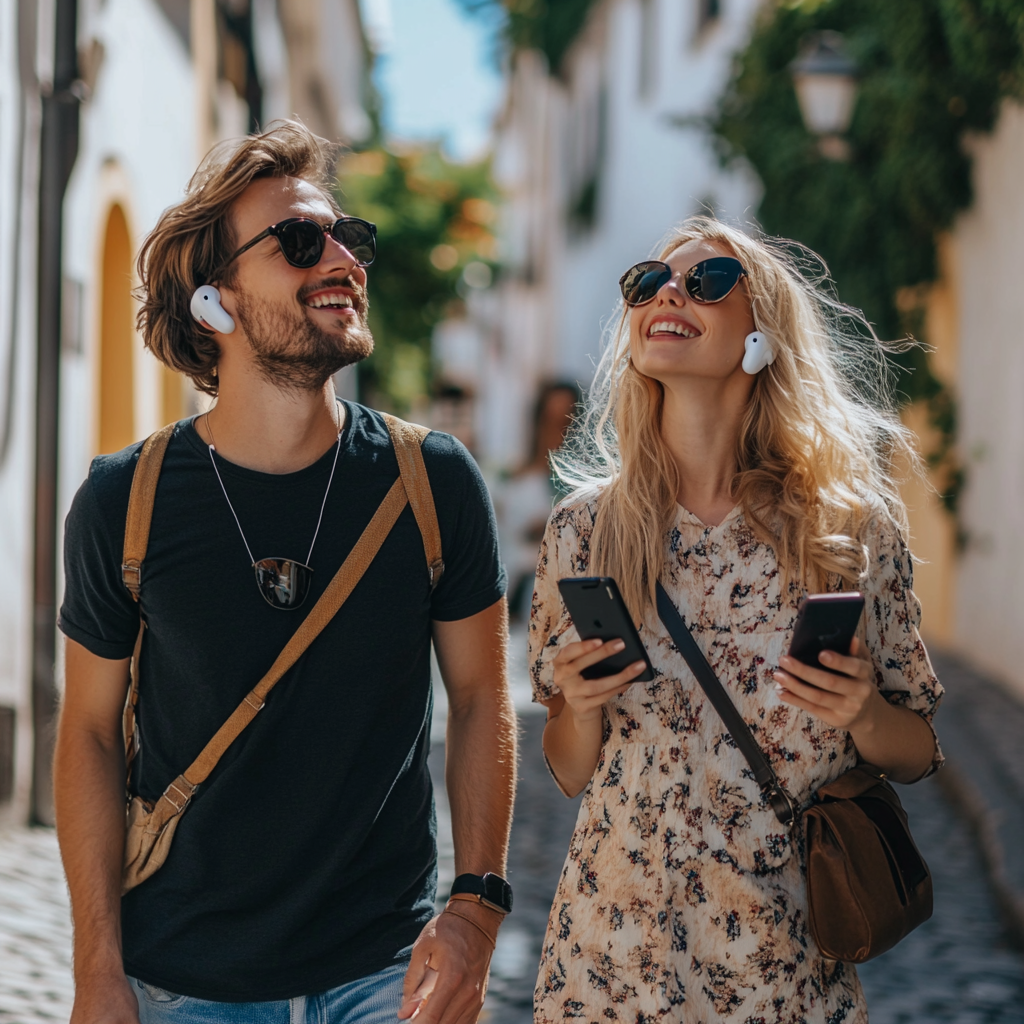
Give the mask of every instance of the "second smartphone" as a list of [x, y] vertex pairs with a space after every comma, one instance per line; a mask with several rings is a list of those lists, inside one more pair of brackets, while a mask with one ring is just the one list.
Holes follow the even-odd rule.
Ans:
[[788, 653], [797, 660], [814, 667], [821, 667], [818, 655], [827, 649], [847, 656], [865, 605], [864, 597], [859, 592], [811, 594], [802, 601], [794, 629], [794, 633]]

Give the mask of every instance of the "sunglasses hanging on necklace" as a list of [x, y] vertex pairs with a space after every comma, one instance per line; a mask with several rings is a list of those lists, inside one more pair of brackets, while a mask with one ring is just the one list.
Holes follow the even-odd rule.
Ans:
[[212, 441], [208, 446], [212, 465], [223, 493], [240, 533], [255, 572], [256, 582], [261, 595], [271, 607], [280, 610], [294, 610], [301, 606], [309, 591], [313, 572], [309, 564], [318, 535], [340, 452], [341, 430], [337, 435], [335, 455], [310, 548], [305, 562], [276, 557], [256, 560], [253, 556], [217, 466], [215, 456], [215, 441], [208, 413], [205, 413], [206, 423]]

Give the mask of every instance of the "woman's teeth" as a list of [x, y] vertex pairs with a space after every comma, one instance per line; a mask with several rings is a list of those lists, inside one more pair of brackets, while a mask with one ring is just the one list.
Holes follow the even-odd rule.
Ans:
[[674, 333], [686, 338], [698, 337], [700, 332], [695, 331], [681, 323], [672, 321], [674, 322], [657, 322], [652, 325], [648, 332], [648, 336], [660, 333]]
[[333, 306], [334, 307], [352, 307], [352, 298], [346, 295], [333, 294], [322, 296], [314, 296], [307, 301], [307, 305], [316, 308]]

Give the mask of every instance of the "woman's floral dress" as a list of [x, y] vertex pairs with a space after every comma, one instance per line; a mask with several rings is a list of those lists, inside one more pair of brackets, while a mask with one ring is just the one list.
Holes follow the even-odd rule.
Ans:
[[[534, 1003], [536, 1022], [578, 1022], [783, 1024], [867, 1022], [866, 1006], [854, 967], [822, 958], [809, 932], [801, 852], [762, 798], [745, 762], [652, 610], [640, 630], [656, 673], [653, 682], [634, 684], [607, 704], [603, 751], [585, 794], [549, 920]], [[666, 541], [665, 587], [789, 793], [806, 806], [815, 790], [856, 764], [856, 753], [849, 734], [779, 700], [771, 677], [788, 645], [802, 592], [795, 586], [783, 590], [774, 551], [756, 539], [738, 507], [718, 526], [708, 527], [682, 507]], [[930, 722], [942, 693], [919, 635], [920, 606], [912, 591], [911, 555], [895, 527], [879, 513], [868, 532], [869, 571], [865, 582], [866, 612], [861, 629], [873, 658], [878, 687], [891, 703], [910, 708]], [[547, 702], [555, 693], [552, 662], [560, 647], [578, 638], [557, 591], [558, 578], [588, 575], [595, 503], [564, 503], [554, 511], [541, 550], [530, 628], [530, 657], [535, 701]]]

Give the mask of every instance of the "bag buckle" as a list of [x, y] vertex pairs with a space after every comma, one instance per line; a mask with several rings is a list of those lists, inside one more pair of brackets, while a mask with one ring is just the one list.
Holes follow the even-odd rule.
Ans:
[[130, 592], [135, 600], [138, 601], [141, 588], [141, 564], [137, 563], [127, 562], [122, 564], [122, 581], [125, 586]]
[[787, 827], [794, 825], [798, 812], [797, 805], [783, 787], [777, 783], [767, 783], [762, 788], [762, 792], [767, 798], [775, 815], [781, 824]]
[[435, 589], [443, 574], [445, 567], [443, 559], [439, 559], [428, 566], [428, 571], [431, 593]]
[[[255, 712], [259, 712], [265, 705], [265, 701], [261, 700], [256, 696], [254, 691], [250, 691], [243, 699], [249, 706], [253, 708]], [[258, 704], [255, 700], [259, 700]]]
[[162, 797], [174, 807], [178, 814], [182, 813], [190, 802], [197, 788], [191, 785], [184, 776], [180, 776], [169, 784]]

